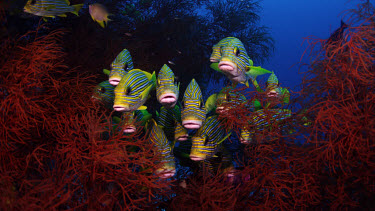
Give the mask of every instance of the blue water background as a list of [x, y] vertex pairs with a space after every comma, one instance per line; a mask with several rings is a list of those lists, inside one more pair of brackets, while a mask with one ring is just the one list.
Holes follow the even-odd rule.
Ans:
[[[275, 50], [273, 56], [261, 66], [267, 69], [274, 71], [283, 87], [288, 87], [295, 91], [299, 91], [299, 86], [302, 81], [302, 75], [298, 72], [307, 71], [306, 65], [300, 69], [299, 63], [302, 55], [307, 46], [307, 42], [304, 42], [304, 38], [311, 36], [317, 37], [323, 39], [327, 39], [333, 31], [340, 27], [340, 22], [342, 18], [346, 20], [344, 16], [344, 10], [353, 9], [362, 1], [334, 0], [283, 0], [263, 0], [260, 5], [263, 8], [260, 14], [261, 18], [261, 24], [270, 28], [270, 33], [275, 41]], [[301, 62], [307, 63], [310, 61], [307, 55]]]

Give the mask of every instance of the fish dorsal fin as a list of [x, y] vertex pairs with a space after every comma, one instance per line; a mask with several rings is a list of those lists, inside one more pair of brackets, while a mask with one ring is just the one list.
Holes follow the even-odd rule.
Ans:
[[215, 94], [212, 94], [211, 97], [210, 95], [206, 101], [205, 106], [206, 110], [206, 114], [208, 113], [215, 108], [216, 104], [217, 96], [216, 92]]

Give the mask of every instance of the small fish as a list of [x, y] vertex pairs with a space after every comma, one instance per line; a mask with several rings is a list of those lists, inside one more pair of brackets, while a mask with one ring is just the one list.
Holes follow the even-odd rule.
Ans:
[[259, 67], [255, 67], [250, 59], [242, 42], [238, 38], [232, 37], [228, 37], [223, 39], [213, 46], [213, 50], [209, 60], [213, 63], [211, 66], [212, 68], [221, 72], [227, 76], [232, 82], [234, 87], [239, 83], [243, 83], [249, 86], [247, 81], [251, 80], [257, 88], [256, 77], [271, 72], [263, 68]]
[[132, 112], [124, 112], [122, 115], [122, 122], [123, 132], [126, 133], [132, 133], [136, 132], [137, 126], [145, 126], [145, 125], [152, 117], [152, 115], [146, 110], [136, 110]]
[[192, 79], [185, 91], [184, 96], [182, 101], [182, 105], [181, 118], [183, 127], [187, 128], [188, 129], [197, 129], [201, 127], [203, 122], [206, 118], [206, 111], [205, 106], [200, 88], [195, 79]]
[[207, 118], [204, 122], [201, 128], [199, 128], [196, 134], [192, 138], [192, 146], [191, 150], [190, 155], [191, 160], [197, 161], [201, 161], [210, 158], [215, 155], [219, 148], [219, 146], [223, 141], [229, 137], [230, 133], [226, 136], [225, 128], [221, 125], [217, 115], [215, 115]]
[[158, 125], [156, 123], [154, 119], [150, 119], [149, 123], [151, 128], [151, 130], [149, 136], [150, 142], [154, 143], [156, 147], [156, 150], [160, 152], [162, 157], [162, 162], [164, 162], [164, 164], [162, 168], [157, 170], [156, 174], [160, 175], [161, 178], [167, 178], [172, 177], [175, 173], [176, 172], [175, 167], [174, 157], [173, 157], [169, 143], [167, 138], [164, 133], [163, 129]]
[[66, 13], [70, 12], [78, 16], [78, 11], [82, 8], [83, 4], [78, 4], [70, 6], [70, 2], [67, 0], [28, 0], [24, 8], [24, 12], [30, 13], [37, 16], [41, 16], [44, 17], [45, 22], [46, 21], [45, 17], [50, 17], [54, 18], [55, 16], [66, 17], [68, 16], [64, 13]]
[[220, 114], [229, 110], [234, 109], [242, 104], [247, 102], [247, 100], [245, 96], [240, 93], [236, 91], [234, 91], [233, 87], [225, 87], [218, 93], [213, 94], [207, 99], [206, 104], [207, 113], [212, 110], [215, 109], [216, 114]]
[[113, 86], [117, 86], [120, 81], [128, 71], [133, 69], [133, 63], [132, 58], [129, 51], [127, 49], [123, 49], [117, 56], [111, 65], [111, 71], [109, 75], [109, 81]]
[[110, 15], [107, 10], [104, 6], [98, 3], [94, 3], [94, 4], [89, 5], [89, 12], [93, 20], [99, 24], [102, 28], [106, 28], [104, 27], [106, 26], [108, 21], [110, 21], [111, 20], [107, 17]]
[[143, 105], [148, 98], [150, 91], [154, 89], [156, 85], [156, 77], [154, 72], [151, 74], [147, 72], [143, 71], [139, 69], [133, 69], [128, 72], [121, 80], [114, 90], [115, 94], [114, 107], [113, 105], [114, 110], [118, 111], [129, 112], [136, 110], [145, 110], [147, 107]]
[[279, 86], [279, 82], [278, 79], [274, 73], [272, 71], [272, 73], [269, 77], [266, 83], [267, 86], [266, 90], [266, 94], [268, 98], [274, 98], [282, 100], [285, 104], [289, 103], [290, 98], [290, 94], [288, 90]]
[[172, 108], [176, 105], [179, 94], [179, 83], [177, 83], [176, 79], [172, 70], [165, 64], [164, 64], [159, 73], [157, 79], [156, 91], [157, 99], [165, 108]]
[[125, 36], [131, 37], [132, 35], [132, 34], [128, 32], [123, 34], [127, 35]]
[[110, 81], [104, 81], [100, 83], [94, 88], [94, 89], [92, 97], [93, 99], [98, 100], [98, 101], [103, 103], [106, 108], [113, 109], [114, 93], [114, 86], [113, 86], [108, 82]]
[[241, 130], [240, 139], [239, 137], [240, 142], [244, 144], [248, 144], [253, 143], [253, 139], [252, 134], [248, 129], [244, 128], [242, 129]]
[[172, 65], [176, 65], [173, 61], [169, 60], [168, 63]]
[[249, 127], [247, 128], [242, 129], [241, 134], [240, 141], [245, 144], [252, 143], [254, 134], [259, 133], [264, 130], [266, 129], [267, 130], [271, 129], [276, 126], [280, 128], [284, 127], [283, 126], [281, 122], [290, 117], [291, 117], [291, 110], [287, 109], [262, 109], [257, 111], [256, 111], [251, 114], [251, 120], [249, 123]]

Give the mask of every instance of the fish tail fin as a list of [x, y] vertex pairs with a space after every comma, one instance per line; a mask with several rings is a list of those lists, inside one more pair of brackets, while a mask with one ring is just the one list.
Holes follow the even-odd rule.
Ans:
[[71, 13], [76, 14], [74, 15], [80, 16], [78, 14], [79, 10], [83, 7], [83, 4], [75, 4], [77, 5], [73, 5], [71, 6], [75, 8], [74, 9]]

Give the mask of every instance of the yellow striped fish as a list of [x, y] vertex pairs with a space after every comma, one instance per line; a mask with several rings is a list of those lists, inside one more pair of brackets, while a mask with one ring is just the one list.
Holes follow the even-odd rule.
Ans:
[[149, 136], [150, 142], [152, 142], [155, 146], [157, 151], [161, 153], [162, 159], [163, 160], [161, 160], [164, 164], [162, 168], [157, 170], [156, 173], [157, 174], [162, 178], [167, 178], [171, 177], [175, 174], [176, 170], [175, 169], [175, 165], [174, 156], [172, 155], [171, 148], [169, 144], [168, 140], [164, 133], [162, 129], [159, 125], [157, 125], [154, 119], [152, 119], [148, 122], [151, 126], [151, 130]]
[[285, 103], [289, 103], [290, 98], [290, 94], [288, 90], [279, 86], [279, 82], [278, 79], [274, 73], [272, 73], [267, 80], [266, 84], [267, 86], [266, 91], [267, 97], [272, 98], [280, 99], [281, 100]]
[[157, 121], [158, 125], [162, 126], [163, 130], [169, 141], [173, 142], [174, 140], [174, 135], [175, 121], [180, 121], [180, 115], [181, 117], [179, 105], [178, 107], [176, 104], [173, 108], [169, 109], [163, 106], [160, 108], [160, 112], [158, 113], [157, 114], [158, 118]]
[[113, 62], [111, 64], [111, 70], [109, 76], [109, 81], [113, 86], [117, 86], [121, 79], [126, 75], [128, 71], [133, 69], [133, 63], [132, 58], [129, 51], [127, 49], [123, 49], [117, 56]]
[[175, 120], [174, 129], [174, 140], [177, 141], [184, 141], [188, 140], [189, 137], [188, 132], [181, 124], [181, 123]]
[[[282, 122], [284, 120], [290, 117], [291, 117], [291, 110], [287, 109], [263, 109], [255, 111], [251, 115], [251, 120], [249, 123], [249, 127], [247, 128], [242, 128], [241, 133], [240, 142], [246, 144], [254, 142], [253, 137], [256, 132], [257, 133], [264, 131], [262, 130], [267, 130], [278, 129], [274, 127], [282, 128], [283, 127]], [[263, 140], [258, 140], [261, 141]]]
[[46, 17], [50, 17], [54, 18], [56, 16], [65, 17], [68, 15], [64, 14], [69, 12], [74, 14], [78, 16], [78, 11], [82, 8], [83, 4], [70, 5], [70, 2], [67, 0], [28, 0], [25, 6], [24, 7], [24, 12], [25, 12], [38, 16]]
[[271, 72], [260, 67], [255, 67], [250, 59], [242, 42], [238, 38], [232, 37], [227, 37], [218, 42], [212, 49], [212, 53], [209, 60], [213, 63], [212, 68], [221, 72], [227, 76], [232, 82], [235, 87], [237, 83], [244, 83], [248, 87], [248, 80], [251, 80], [256, 87], [260, 86], [256, 83], [256, 76], [262, 75], [266, 73], [271, 73]]
[[147, 72], [143, 71], [139, 69], [133, 69], [126, 74], [121, 80], [114, 90], [115, 94], [114, 107], [113, 105], [114, 110], [118, 111], [129, 112], [136, 110], [145, 110], [147, 107], [143, 105], [148, 98], [150, 91], [155, 88], [156, 84], [156, 77], [154, 72], [151, 74]]
[[173, 108], [176, 104], [178, 99], [179, 93], [179, 83], [177, 83], [173, 72], [166, 64], [164, 64], [159, 73], [157, 79], [157, 84], [156, 88], [157, 100], [166, 108]]
[[205, 106], [200, 88], [195, 79], [192, 79], [192, 80], [186, 89], [184, 95], [182, 105], [181, 118], [183, 127], [187, 128], [188, 129], [197, 129], [201, 127], [204, 120], [205, 120], [206, 116], [206, 111]]
[[217, 114], [220, 114], [232, 109], [234, 109], [239, 106], [245, 103], [247, 103], [247, 101], [246, 97], [239, 92], [235, 91], [232, 87], [225, 87], [218, 93], [212, 94], [207, 100], [205, 106], [206, 104], [207, 113], [214, 109]]
[[207, 118], [203, 124], [201, 128], [199, 128], [196, 134], [192, 138], [192, 146], [191, 150], [190, 155], [191, 160], [198, 161], [204, 160], [213, 156], [218, 152], [221, 142], [225, 140], [230, 134], [230, 133], [226, 136], [225, 128], [221, 125], [217, 115], [215, 115]]
[[135, 110], [137, 111], [129, 112], [124, 112], [122, 115], [122, 124], [123, 132], [126, 133], [132, 133], [136, 132], [137, 126], [145, 126], [145, 125], [152, 117], [152, 115], [146, 110]]
[[104, 81], [100, 83], [94, 88], [94, 89], [92, 97], [93, 99], [98, 101], [104, 104], [105, 107], [112, 110], [113, 109], [114, 93], [114, 87], [108, 82], [110, 81]]

